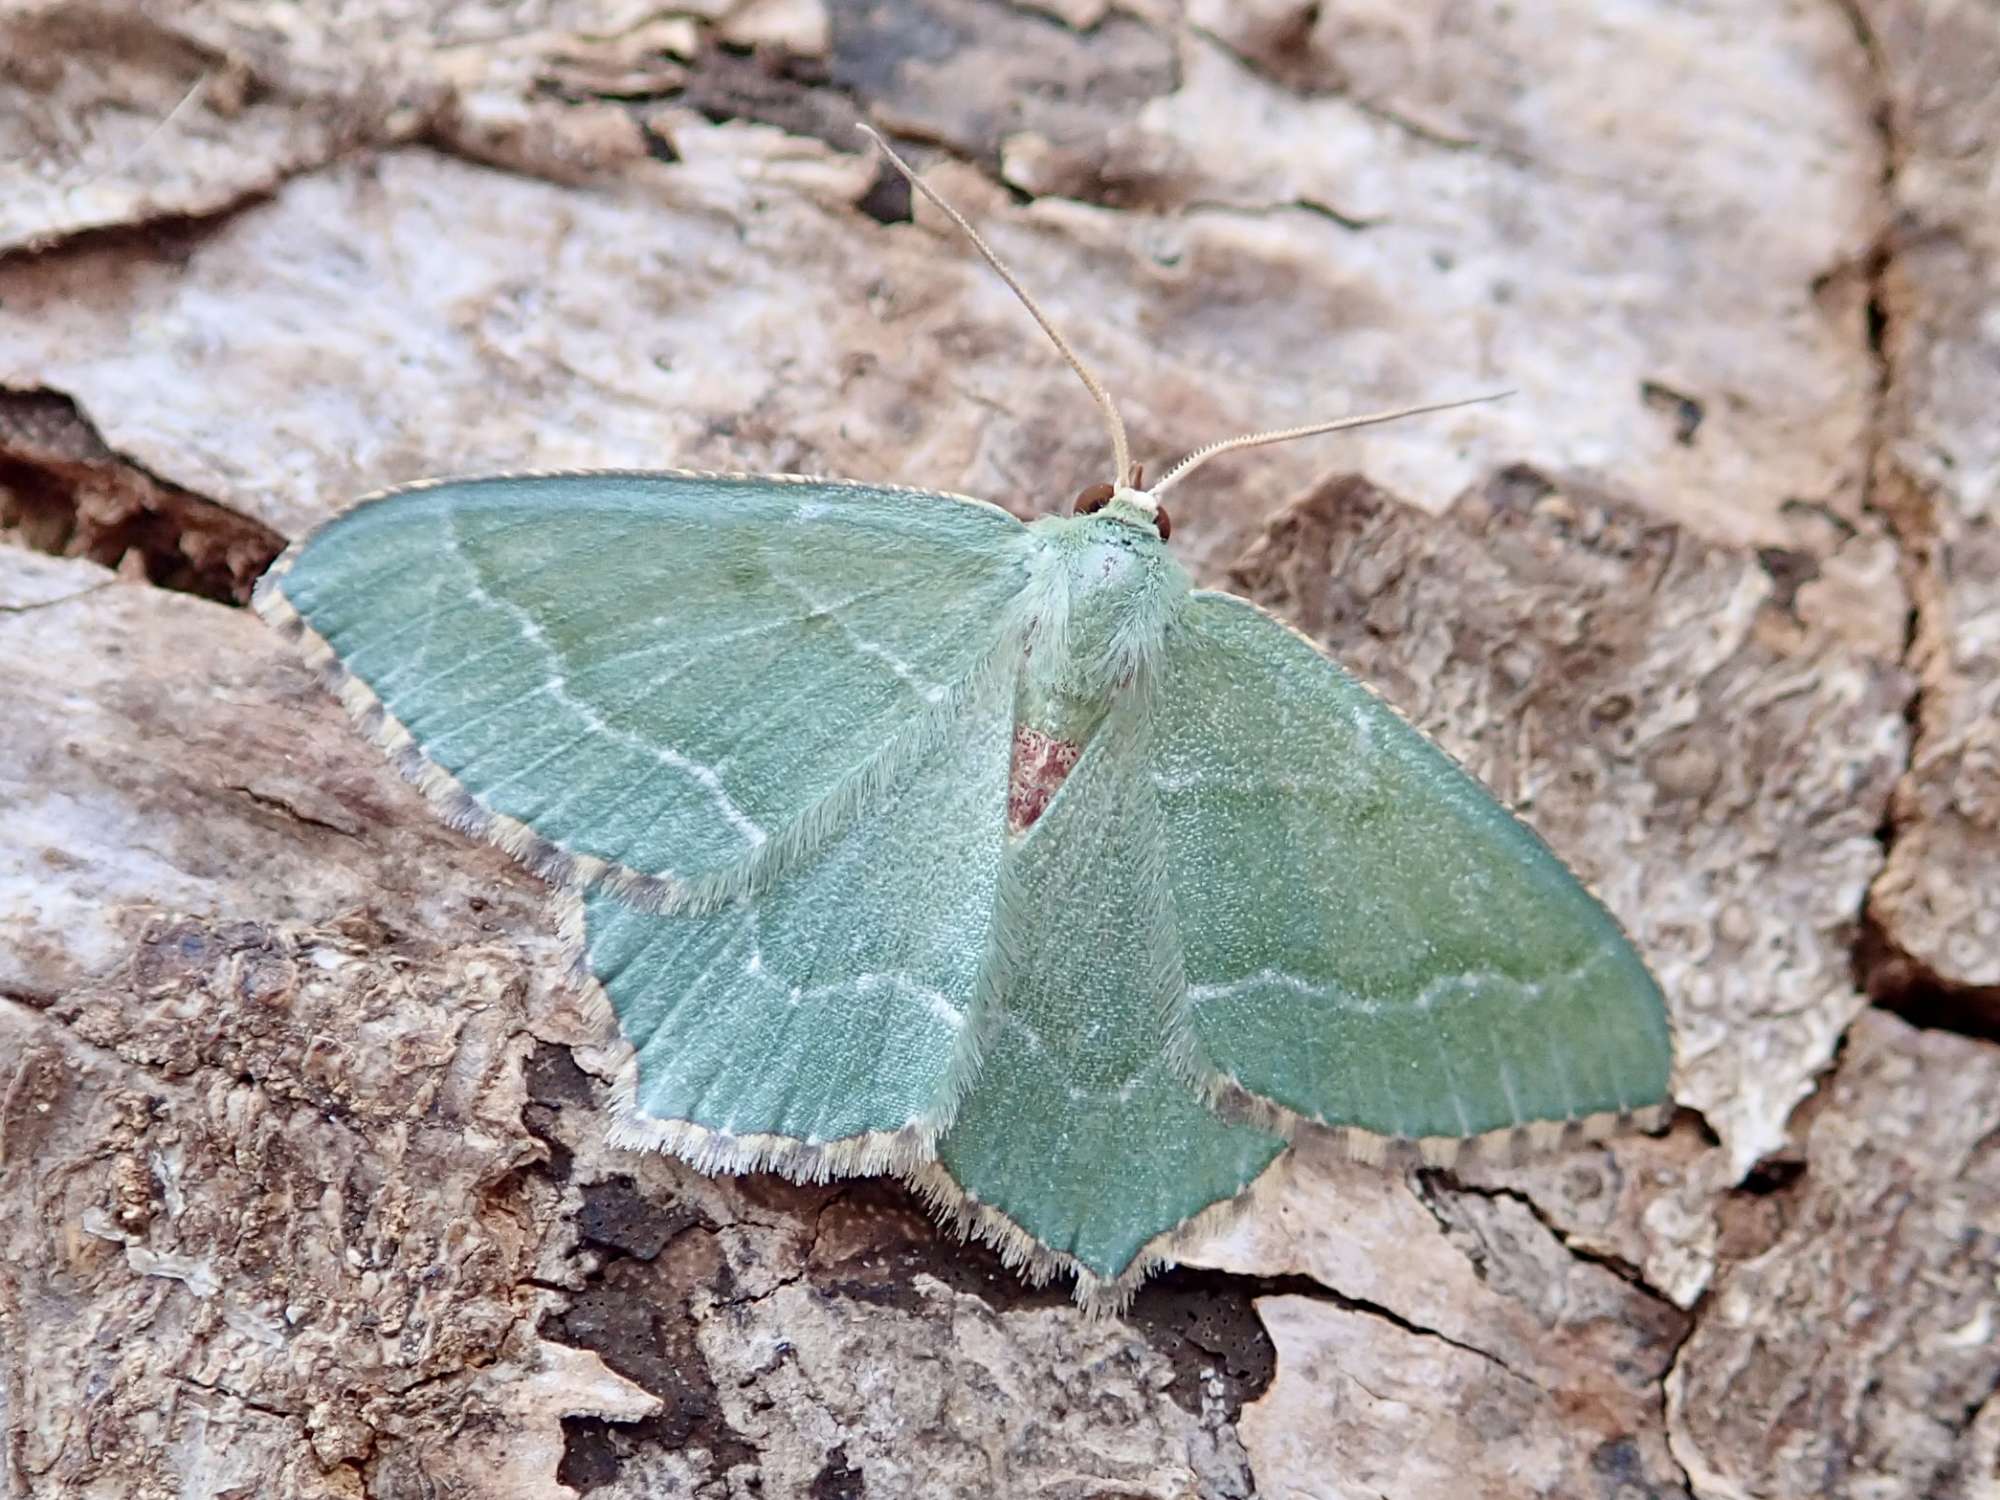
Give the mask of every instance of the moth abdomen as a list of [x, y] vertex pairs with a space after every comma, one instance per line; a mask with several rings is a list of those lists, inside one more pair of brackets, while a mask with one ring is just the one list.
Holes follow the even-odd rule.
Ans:
[[1075, 766], [1083, 751], [1083, 743], [1053, 735], [1028, 724], [1015, 724], [1009, 772], [1008, 807], [1008, 832], [1015, 835], [1025, 833], [1038, 819]]

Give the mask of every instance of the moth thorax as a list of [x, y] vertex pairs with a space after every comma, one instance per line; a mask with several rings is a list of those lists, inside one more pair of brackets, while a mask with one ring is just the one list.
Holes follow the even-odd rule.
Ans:
[[1125, 521], [1088, 516], [1048, 518], [1037, 527], [1042, 540], [1018, 679], [1009, 786], [1009, 828], [1018, 835], [1037, 822], [1123, 694], [1139, 690], [1161, 648], [1167, 620], [1186, 601], [1188, 578], [1151, 533]]
[[1134, 545], [1120, 527], [1111, 536], [1076, 547], [1067, 558], [1067, 607], [1062, 638], [1040, 663], [1051, 692], [1088, 701], [1095, 709], [1107, 706], [1157, 655], [1167, 616], [1185, 590], [1184, 575], [1164, 557], [1157, 545]]

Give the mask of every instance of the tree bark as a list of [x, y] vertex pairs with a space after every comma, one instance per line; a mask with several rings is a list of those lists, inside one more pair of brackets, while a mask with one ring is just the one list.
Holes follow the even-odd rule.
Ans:
[[[2000, 1495], [2000, 399], [2000, 11], [1939, 0], [1658, 8], [1167, 0], [693, 0], [689, 4], [16, 0], [0, 6], [0, 1466], [8, 1494], [103, 1496], [1839, 1496]], [[909, 143], [1116, 391], [1149, 468], [1218, 435], [1506, 385], [1504, 403], [1220, 460], [1173, 497], [1175, 549], [1203, 582], [1247, 593], [1324, 642], [1515, 804], [1618, 913], [1669, 991], [1679, 1054], [1671, 1126], [1526, 1163], [1401, 1171], [1344, 1161], [1309, 1136], [1255, 1189], [1250, 1211], [1105, 1321], [944, 1235], [896, 1183], [717, 1179], [603, 1143], [611, 1051], [563, 985], [543, 888], [504, 857], [439, 825], [242, 601], [276, 549], [362, 492], [435, 474], [608, 465], [811, 472], [956, 489], [1039, 515], [1108, 475], [1089, 402], [998, 281], [858, 146], [861, 118]]]

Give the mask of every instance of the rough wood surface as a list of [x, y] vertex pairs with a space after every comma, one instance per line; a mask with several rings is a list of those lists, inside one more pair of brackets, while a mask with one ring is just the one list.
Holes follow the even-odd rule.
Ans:
[[[5, 0], [0, 20], [0, 1482], [27, 1496], [1439, 1496], [2000, 1496], [2000, 424], [2000, 11], [1960, 0], [1483, 7], [1290, 0], [549, 0], [280, 5], [244, 0]], [[1343, 1162], [1310, 1140], [1257, 1188], [1252, 1211], [1104, 1323], [943, 1237], [894, 1184], [713, 1180], [602, 1144], [605, 1053], [558, 983], [542, 891], [502, 857], [440, 828], [239, 601], [275, 548], [359, 492], [434, 473], [592, 464], [808, 470], [963, 490], [1037, 514], [1101, 477], [1101, 440], [1083, 396], [995, 281], [855, 147], [863, 117], [909, 141], [1121, 392], [1141, 457], [1345, 409], [1511, 385], [1507, 403], [1220, 462], [1174, 497], [1175, 543], [1204, 580], [1250, 593], [1324, 640], [1516, 803], [1624, 919], [1671, 991], [1680, 1058], [1671, 1128], [1528, 1163], [1400, 1173]]]

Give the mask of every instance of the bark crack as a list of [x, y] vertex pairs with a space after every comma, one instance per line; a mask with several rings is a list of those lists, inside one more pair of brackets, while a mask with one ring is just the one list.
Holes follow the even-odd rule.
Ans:
[[1546, 1387], [1493, 1352], [1412, 1319], [1384, 1304], [1344, 1293], [1310, 1276], [1298, 1274], [1282, 1276], [1232, 1276], [1232, 1280], [1242, 1286], [1250, 1297], [1257, 1299], [1280, 1296], [1298, 1296], [1382, 1321], [1409, 1335], [1432, 1339], [1479, 1358], [1545, 1395], [1551, 1394]]
[[301, 1421], [303, 1415], [297, 1410], [253, 1398], [219, 1383], [205, 1383], [191, 1376], [171, 1371], [169, 1377], [179, 1384], [212, 1395], [218, 1395], [238, 1402], [249, 1409], [287, 1421]]
[[356, 830], [311, 814], [285, 798], [274, 793], [262, 792], [248, 786], [234, 783], [223, 783], [221, 790], [237, 793], [255, 804], [272, 810], [302, 825], [322, 829], [357, 842], [365, 842]]
[[0, 615], [13, 615], [24, 614], [69, 604], [97, 593], [114, 585], [114, 580], [106, 580], [82, 589], [50, 599], [21, 604], [0, 604]]
[[253, 583], [283, 547], [285, 539], [267, 525], [164, 478], [108, 444], [74, 399], [54, 389], [0, 393], [0, 528], [32, 549], [56, 556], [84, 557], [110, 569], [134, 568], [153, 585], [223, 603], [245, 604]]
[[[1904, 776], [1914, 773], [1923, 739], [1926, 702], [1921, 664], [1942, 607], [1929, 572], [1940, 534], [1934, 495], [1895, 464], [1889, 439], [1892, 401], [1899, 373], [1894, 348], [1893, 278], [1899, 241], [1897, 186], [1907, 156], [1887, 61], [1862, 0], [1832, 0], [1861, 52], [1870, 93], [1868, 109], [1880, 156], [1879, 236], [1864, 260], [1867, 343], [1876, 371], [1863, 460], [1861, 508], [1881, 519], [1895, 543], [1909, 600], [1901, 658], [1914, 683], [1903, 712], [1908, 729]], [[1876, 911], [1873, 884], [1863, 900], [1851, 953], [1856, 985], [1875, 1004], [1922, 1028], [1945, 1030], [1986, 1042], [2000, 1042], [2000, 988], [1954, 984], [1901, 946]], [[1882, 850], [1884, 874], [1905, 820], [1892, 800], [1875, 835]]]
[[1204, 214], [1260, 219], [1287, 213], [1302, 213], [1327, 220], [1350, 232], [1359, 233], [1393, 222], [1386, 216], [1365, 217], [1345, 212], [1321, 200], [1310, 198], [1294, 198], [1287, 200], [1251, 205], [1247, 205], [1220, 200], [1200, 199], [1187, 202], [1179, 211], [1185, 216]]
[[1659, 1409], [1665, 1449], [1679, 1476], [1683, 1492], [1693, 1498], [1695, 1489], [1689, 1464], [1680, 1451], [1680, 1438], [1672, 1412], [1671, 1388], [1685, 1350], [1691, 1340], [1711, 1295], [1704, 1292], [1686, 1318], [1665, 1363], [1658, 1385]]
[[1419, 1174], [1424, 1183], [1492, 1200], [1510, 1201], [1517, 1204], [1570, 1255], [1581, 1261], [1602, 1267], [1646, 1296], [1678, 1314], [1679, 1310], [1666, 1295], [1648, 1282], [1641, 1267], [1612, 1252], [1578, 1244], [1527, 1192], [1515, 1187], [1468, 1182], [1458, 1177], [1451, 1168], [1427, 1169]]
[[1668, 1386], [1683, 1349], [1697, 1324], [1698, 1311], [1706, 1297], [1684, 1315], [1670, 1299], [1647, 1281], [1641, 1268], [1619, 1256], [1577, 1244], [1526, 1191], [1507, 1186], [1467, 1183], [1448, 1168], [1419, 1171], [1414, 1194], [1449, 1239], [1453, 1226], [1433, 1199], [1432, 1188], [1466, 1193], [1491, 1200], [1505, 1200], [1518, 1204], [1566, 1253], [1581, 1262], [1600, 1266], [1671, 1313], [1679, 1329], [1655, 1387], [1664, 1448], [1678, 1475], [1682, 1492], [1692, 1498], [1694, 1492], [1691, 1477], [1679, 1454], [1674, 1451], [1673, 1431], [1669, 1416]]
[[[1876, 238], [1857, 266], [1864, 285], [1864, 338], [1873, 377], [1861, 464], [1859, 509], [1880, 519], [1895, 547], [1910, 600], [1899, 658], [1912, 673], [1913, 688], [1903, 710], [1909, 728], [1902, 770], [1906, 776], [1914, 766], [1922, 714], [1922, 678], [1912, 667], [1922, 639], [1924, 595], [1920, 570], [1935, 529], [1926, 499], [1907, 486], [1887, 484], [1888, 433], [1898, 372], [1892, 348], [1891, 282], [1897, 248], [1897, 192], [1904, 154], [1887, 62], [1862, 0], [1831, 0], [1859, 48], [1868, 92], [1866, 107], [1879, 155]], [[1906, 1012], [1912, 995], [1914, 962], [1899, 950], [1872, 910], [1873, 881], [1862, 897], [1850, 954], [1856, 986], [1875, 1004]], [[1702, 1464], [1684, 1424], [1675, 1418], [1672, 1395], [1686, 1349], [1703, 1322], [1714, 1296], [1713, 1282], [1690, 1309], [1659, 1381], [1661, 1419], [1669, 1455], [1689, 1493], [1693, 1493], [1692, 1469]], [[1844, 1031], [1804, 1108], [1825, 1096], [1825, 1086], [1839, 1070], [1847, 1050]], [[1892, 799], [1876, 835], [1886, 867], [1898, 830]]]

